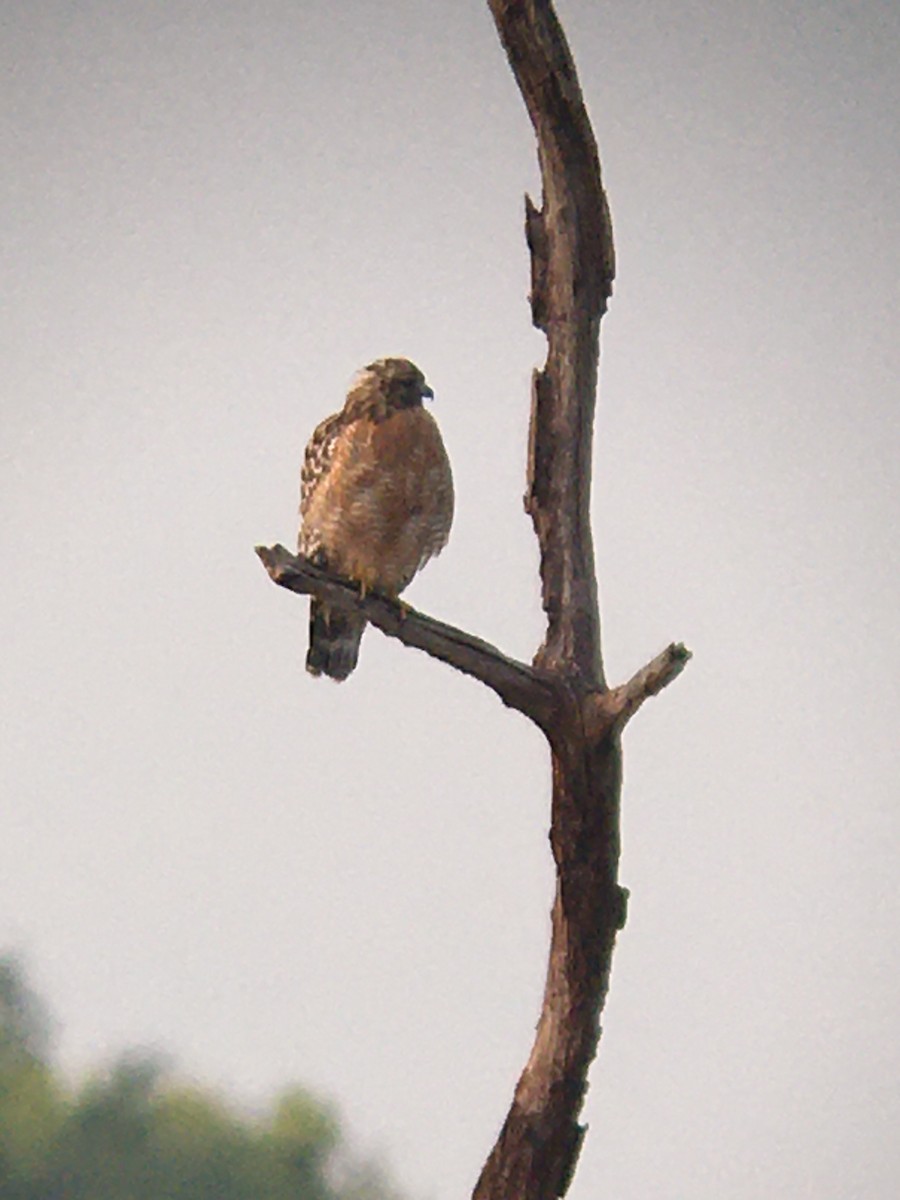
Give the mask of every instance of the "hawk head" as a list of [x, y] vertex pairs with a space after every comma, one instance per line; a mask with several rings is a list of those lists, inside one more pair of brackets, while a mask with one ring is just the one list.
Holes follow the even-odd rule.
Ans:
[[403, 358], [383, 358], [374, 361], [360, 370], [352, 380], [345, 405], [345, 412], [354, 417], [366, 415], [382, 419], [397, 410], [419, 406], [424, 398], [433, 398], [433, 392], [426, 382], [423, 373], [410, 360]]

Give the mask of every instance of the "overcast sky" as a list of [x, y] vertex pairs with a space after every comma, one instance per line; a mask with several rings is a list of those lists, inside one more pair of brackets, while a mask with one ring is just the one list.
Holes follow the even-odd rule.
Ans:
[[[534, 537], [522, 509], [529, 376], [546, 343], [530, 326], [521, 196], [538, 185], [531, 131], [486, 8], [479, 0], [260, 1], [2, 0], [0, 607], [3, 622], [0, 946], [20, 950], [59, 1020], [58, 1054], [74, 1073], [135, 1045], [165, 1047], [187, 1072], [253, 1105], [297, 1079], [336, 1099], [361, 1145], [381, 1151], [411, 1196], [447, 1200], [468, 1194], [504, 1116], [539, 1013], [552, 903], [547, 755], [538, 732], [477, 685], [369, 630], [356, 674], [342, 686], [305, 676], [306, 602], [270, 585], [252, 546], [295, 539], [299, 459], [312, 426], [339, 406], [353, 371], [378, 355], [408, 354], [426, 371], [455, 472], [459, 508], [449, 547], [410, 588], [409, 601], [529, 659], [542, 635]], [[559, 0], [598, 137], [616, 233], [620, 277], [604, 328], [593, 503], [608, 675], [619, 682], [674, 639], [696, 654], [685, 674], [630, 725], [625, 741], [622, 880], [633, 892], [584, 1116], [590, 1126], [572, 1200], [893, 1199], [900, 1185], [898, 678], [898, 233], [900, 7], [885, 1]]]

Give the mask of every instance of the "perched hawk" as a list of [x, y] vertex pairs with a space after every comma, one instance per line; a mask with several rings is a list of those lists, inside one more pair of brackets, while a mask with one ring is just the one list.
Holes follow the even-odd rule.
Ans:
[[[454, 502], [451, 469], [436, 422], [421, 401], [434, 396], [419, 369], [405, 358], [384, 358], [365, 366], [352, 381], [343, 409], [318, 424], [306, 448], [301, 479], [301, 525], [297, 551], [335, 573], [358, 582], [363, 592], [374, 589], [396, 598], [430, 557], [437, 555], [448, 541]], [[306, 668], [311, 673], [343, 681], [355, 668], [365, 621], [358, 613], [331, 608], [313, 597], [310, 612], [310, 632]]]

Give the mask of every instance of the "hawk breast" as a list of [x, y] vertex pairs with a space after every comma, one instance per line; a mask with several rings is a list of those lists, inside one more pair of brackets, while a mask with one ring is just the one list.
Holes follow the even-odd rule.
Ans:
[[439, 553], [448, 540], [454, 503], [451, 469], [438, 428], [431, 414], [419, 405], [394, 411], [378, 421], [366, 415], [341, 423], [341, 414], [322, 423], [313, 435], [306, 454], [301, 509], [304, 518], [300, 541], [302, 553], [323, 552], [331, 569], [374, 588], [398, 595], [428, 559]]

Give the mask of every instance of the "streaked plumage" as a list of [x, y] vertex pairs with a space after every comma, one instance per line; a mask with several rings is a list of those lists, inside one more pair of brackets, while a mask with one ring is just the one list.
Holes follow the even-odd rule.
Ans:
[[[424, 564], [447, 544], [453, 512], [453, 486], [450, 466], [436, 422], [421, 401], [433, 395], [420, 370], [404, 358], [386, 358], [371, 363], [356, 375], [342, 410], [319, 423], [306, 448], [301, 478], [301, 525], [297, 551], [365, 588], [398, 596]], [[311, 603], [307, 671], [342, 680], [354, 670], [365, 622], [358, 614], [331, 609], [314, 598]]]

